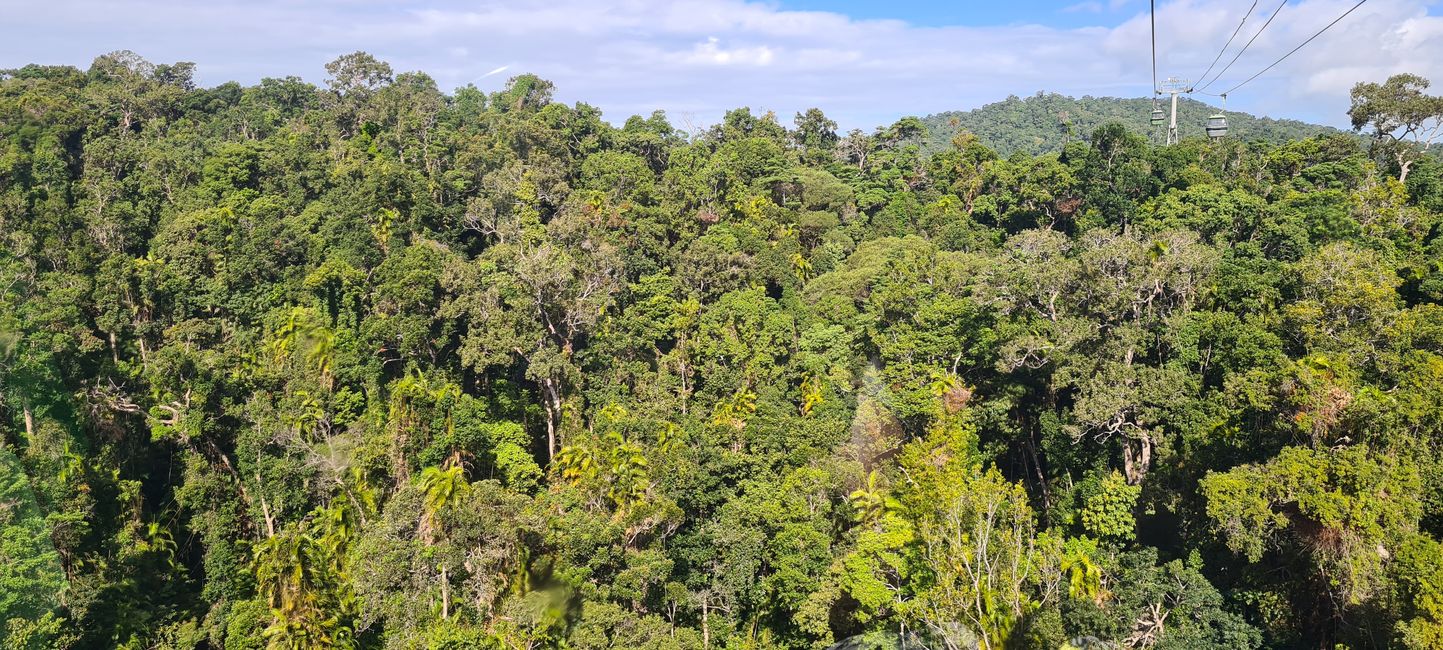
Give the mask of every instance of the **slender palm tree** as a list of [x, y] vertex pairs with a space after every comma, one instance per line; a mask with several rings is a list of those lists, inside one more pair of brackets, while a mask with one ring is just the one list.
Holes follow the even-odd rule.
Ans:
[[[469, 491], [471, 485], [466, 481], [464, 469], [454, 456], [444, 467], [429, 467], [424, 470], [419, 479], [419, 486], [423, 495], [423, 510], [418, 532], [424, 543], [429, 546], [439, 541], [441, 526], [438, 518], [440, 513]], [[443, 560], [439, 568], [442, 593], [442, 619], [449, 619], [449, 583], [448, 568]]]

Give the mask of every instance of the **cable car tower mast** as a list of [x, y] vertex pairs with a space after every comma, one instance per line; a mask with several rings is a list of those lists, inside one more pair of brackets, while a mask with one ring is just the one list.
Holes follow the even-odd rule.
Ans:
[[1177, 115], [1178, 95], [1188, 92], [1189, 88], [1187, 80], [1174, 77], [1169, 77], [1160, 85], [1158, 94], [1165, 92], [1171, 95], [1171, 108], [1166, 141], [1166, 145], [1173, 145], [1178, 142]]

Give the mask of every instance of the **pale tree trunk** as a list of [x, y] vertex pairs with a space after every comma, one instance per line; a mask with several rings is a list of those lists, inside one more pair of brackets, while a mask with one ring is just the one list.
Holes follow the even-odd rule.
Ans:
[[556, 453], [556, 427], [555, 418], [552, 413], [550, 406], [548, 405], [546, 412], [547, 440], [548, 462], [553, 461]]
[[[267, 501], [262, 494], [260, 501], [267, 532], [267, 538], [275, 537], [275, 521]], [[259, 486], [260, 480], [259, 475], [257, 475], [257, 481]]]
[[1420, 133], [1413, 142], [1418, 145], [1419, 155], [1416, 159], [1410, 155], [1408, 149], [1401, 139], [1394, 137], [1395, 143], [1399, 148], [1396, 158], [1400, 166], [1399, 182], [1404, 184], [1413, 164], [1423, 157], [1427, 156], [1431, 146], [1443, 130], [1443, 118], [1440, 118], [1426, 135]]
[[551, 378], [546, 378], [541, 381], [544, 394], [547, 436], [548, 461], [554, 459], [557, 451], [558, 430], [562, 412], [562, 403], [559, 382]]
[[701, 601], [702, 609], [702, 629], [704, 649], [710, 648], [709, 613], [708, 599], [704, 596]]
[[442, 615], [443, 620], [449, 619], [449, 585], [448, 572], [444, 562], [441, 567], [441, 579], [442, 601], [443, 608]]
[[[1123, 458], [1124, 464], [1124, 472], [1129, 485], [1139, 485], [1149, 469], [1153, 444], [1149, 435], [1145, 433], [1137, 437], [1124, 440]], [[1138, 449], [1134, 450], [1134, 440], [1137, 444]]]
[[1405, 183], [1414, 161], [1408, 160], [1405, 154], [1400, 153], [1398, 156], [1398, 160], [1400, 167], [1399, 183]]

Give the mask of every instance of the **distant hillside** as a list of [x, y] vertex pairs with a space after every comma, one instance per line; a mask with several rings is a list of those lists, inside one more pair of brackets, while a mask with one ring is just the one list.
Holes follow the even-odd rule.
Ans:
[[[1015, 96], [968, 111], [954, 111], [935, 114], [922, 118], [928, 129], [925, 148], [934, 151], [945, 148], [958, 130], [968, 130], [975, 134], [987, 145], [1005, 156], [1017, 151], [1033, 154], [1060, 150], [1068, 139], [1084, 138], [1098, 127], [1110, 122], [1121, 122], [1133, 131], [1163, 137], [1164, 127], [1153, 127], [1149, 124], [1152, 102], [1145, 98], [1082, 97], [1077, 99], [1063, 95], [1040, 93], [1024, 99]], [[1342, 133], [1340, 129], [1293, 120], [1261, 118], [1244, 113], [1229, 111], [1230, 136], [1248, 140], [1261, 139], [1270, 142], [1278, 142], [1326, 133]], [[1178, 110], [1179, 131], [1182, 137], [1203, 136], [1205, 120], [1219, 109], [1191, 99], [1180, 99]], [[1166, 102], [1159, 104], [1167, 111]]]

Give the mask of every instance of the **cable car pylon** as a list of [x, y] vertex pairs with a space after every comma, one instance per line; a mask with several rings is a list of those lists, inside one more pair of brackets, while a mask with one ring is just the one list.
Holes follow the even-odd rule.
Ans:
[[[1175, 77], [1168, 77], [1161, 86], [1161, 90], [1171, 95], [1171, 107], [1166, 140], [1166, 145], [1173, 145], [1178, 142], [1177, 119], [1177, 107], [1179, 94], [1185, 93], [1189, 87], [1186, 80]], [[1159, 110], [1154, 110], [1154, 118], [1159, 117]]]

